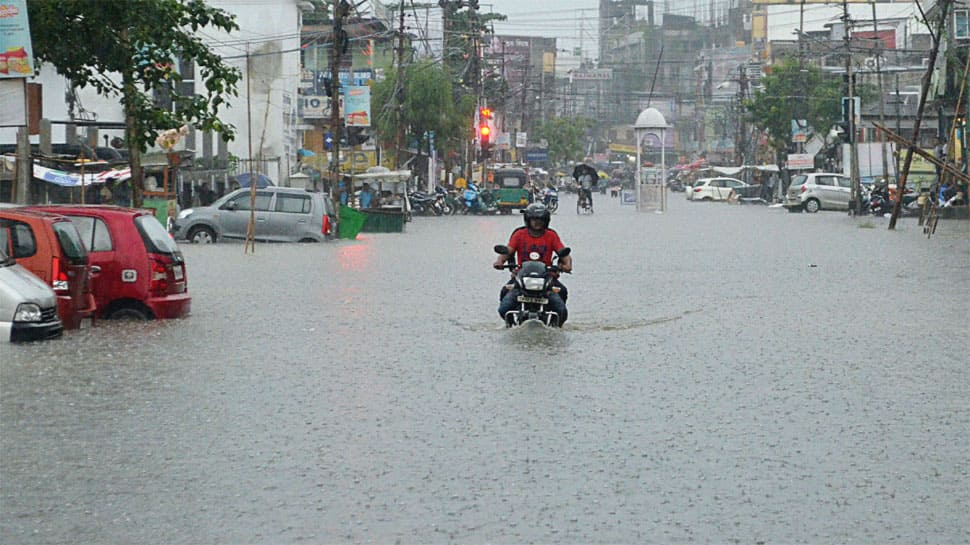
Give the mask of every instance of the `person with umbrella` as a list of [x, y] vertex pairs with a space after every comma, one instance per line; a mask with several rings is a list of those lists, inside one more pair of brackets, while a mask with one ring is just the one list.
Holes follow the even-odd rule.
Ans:
[[592, 189], [598, 180], [599, 176], [597, 171], [591, 166], [584, 164], [580, 164], [575, 167], [573, 173], [573, 177], [580, 186], [580, 202], [584, 200], [591, 212], [593, 207], [592, 194]]

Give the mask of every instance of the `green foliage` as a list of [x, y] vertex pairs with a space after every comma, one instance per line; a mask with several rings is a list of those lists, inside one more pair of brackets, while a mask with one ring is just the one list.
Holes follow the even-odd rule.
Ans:
[[788, 59], [783, 62], [772, 66], [771, 73], [761, 79], [765, 90], [755, 92], [753, 98], [744, 102], [749, 121], [759, 128], [767, 131], [770, 145], [777, 151], [788, 149], [791, 137], [791, 119], [806, 119], [812, 130], [824, 136], [841, 117], [841, 98], [843, 94], [843, 86], [841, 77], [825, 75], [817, 66], [806, 64], [801, 71], [797, 60]]
[[[77, 88], [91, 86], [104, 96], [119, 96], [129, 122], [128, 141], [130, 146], [145, 151], [160, 131], [188, 124], [201, 129], [220, 133], [226, 141], [233, 138], [235, 129], [219, 120], [218, 113], [227, 96], [235, 96], [240, 73], [236, 68], [228, 66], [195, 33], [208, 27], [227, 32], [238, 29], [233, 16], [221, 10], [209, 7], [203, 0], [134, 0], [112, 1], [70, 0], [27, 0], [34, 54], [40, 61], [50, 63]], [[178, 84], [182, 78], [173, 64], [177, 58], [193, 61], [202, 76], [197, 82], [195, 95], [180, 95]], [[176, 106], [174, 112], [156, 108], [152, 91], [166, 92]]]
[[[579, 118], [571, 118], [557, 117], [542, 122], [533, 131], [535, 138], [540, 140], [545, 139], [548, 144], [548, 153], [550, 161], [555, 164], [564, 163], [570, 160], [581, 161], [583, 157], [583, 139], [586, 131], [594, 125], [591, 119]], [[534, 137], [530, 135], [530, 141]]]
[[475, 97], [463, 94], [458, 101], [454, 101], [452, 83], [446, 71], [439, 65], [430, 61], [422, 61], [406, 67], [403, 80], [403, 87], [399, 92], [396, 72], [374, 86], [373, 93], [373, 104], [378, 111], [375, 116], [375, 129], [379, 138], [385, 145], [394, 145], [398, 127], [397, 116], [399, 100], [403, 99], [401, 118], [407, 141], [431, 131], [435, 133], [436, 148], [442, 153], [460, 149], [461, 144], [469, 135], [475, 109]]

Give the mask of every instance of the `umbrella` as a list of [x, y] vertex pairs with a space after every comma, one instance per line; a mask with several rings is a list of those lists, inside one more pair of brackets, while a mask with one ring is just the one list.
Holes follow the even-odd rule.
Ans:
[[[275, 185], [268, 177], [260, 173], [256, 173], [256, 188], [263, 188]], [[250, 174], [248, 173], [237, 174], [235, 178], [241, 187], [250, 187]]]
[[585, 164], [579, 164], [573, 169], [572, 177], [578, 181], [582, 176], [587, 174], [590, 175], [594, 182], [598, 179], [598, 173], [595, 168]]

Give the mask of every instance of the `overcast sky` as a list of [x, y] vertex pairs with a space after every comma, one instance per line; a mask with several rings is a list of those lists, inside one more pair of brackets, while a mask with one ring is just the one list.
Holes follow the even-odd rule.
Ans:
[[581, 45], [588, 56], [595, 57], [598, 26], [598, 0], [486, 0], [481, 2], [481, 12], [494, 11], [508, 16], [508, 21], [500, 24], [496, 22], [496, 33], [505, 34], [542, 36], [559, 38], [557, 44], [560, 49], [570, 50]]

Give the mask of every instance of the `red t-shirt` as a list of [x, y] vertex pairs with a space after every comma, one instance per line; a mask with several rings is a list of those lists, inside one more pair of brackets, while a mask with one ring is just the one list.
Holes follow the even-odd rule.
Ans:
[[511, 236], [508, 246], [517, 256], [517, 263], [520, 265], [526, 261], [543, 261], [547, 266], [552, 265], [553, 253], [565, 247], [554, 230], [548, 229], [539, 237], [532, 236], [526, 227], [516, 229]]

